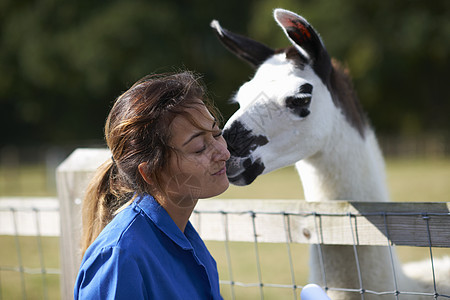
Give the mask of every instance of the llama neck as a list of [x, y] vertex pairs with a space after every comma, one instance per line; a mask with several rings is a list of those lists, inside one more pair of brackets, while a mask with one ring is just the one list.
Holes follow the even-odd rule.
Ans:
[[322, 150], [311, 157], [297, 162], [296, 166], [301, 178], [303, 184], [306, 201], [346, 200], [349, 201], [368, 201], [373, 202], [388, 201], [389, 199], [385, 176], [384, 161], [378, 146], [375, 135], [371, 129], [366, 129], [365, 139], [361, 138], [357, 131], [347, 127], [347, 130], [338, 130], [332, 135], [333, 137]]

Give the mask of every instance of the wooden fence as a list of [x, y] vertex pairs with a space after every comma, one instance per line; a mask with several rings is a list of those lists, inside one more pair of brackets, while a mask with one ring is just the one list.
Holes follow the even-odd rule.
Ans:
[[[443, 247], [450, 248], [450, 202], [424, 203], [374, 203], [337, 201], [312, 203], [299, 200], [214, 199], [199, 201], [191, 220], [204, 240], [232, 242], [236, 241], [253, 242], [358, 245], [404, 245], [426, 247]], [[22, 273], [34, 273], [39, 272], [61, 274], [61, 299], [72, 299], [74, 283], [81, 260], [79, 246], [81, 223], [80, 211], [83, 194], [89, 180], [98, 166], [110, 157], [109, 151], [102, 149], [77, 149], [57, 169], [58, 198], [41, 198], [37, 199], [17, 198], [0, 198], [0, 235], [29, 236], [60, 236], [60, 270], [29, 270], [22, 265], [8, 270]], [[294, 286], [294, 296], [296, 293], [295, 282], [282, 287]]]
[[[299, 200], [204, 200], [199, 202], [191, 220], [204, 240], [233, 241], [254, 241], [256, 227], [258, 242], [286, 242], [286, 226], [289, 226], [289, 240], [294, 243], [356, 245], [407, 245], [433, 247], [450, 247], [450, 203], [377, 203], [337, 201], [312, 203]], [[61, 286], [62, 298], [71, 300], [76, 276], [81, 260], [79, 248], [81, 221], [80, 209], [83, 193], [89, 180], [98, 166], [110, 157], [109, 151], [104, 149], [77, 149], [57, 168], [57, 187], [60, 204], [61, 234]], [[227, 213], [226, 225], [216, 216]]]

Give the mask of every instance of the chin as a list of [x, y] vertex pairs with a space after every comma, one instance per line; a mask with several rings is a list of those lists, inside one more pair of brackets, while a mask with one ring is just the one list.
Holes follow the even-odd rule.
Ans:
[[212, 185], [210, 186], [215, 188], [209, 192], [205, 197], [201, 197], [204, 199], [214, 197], [219, 195], [225, 192], [228, 188], [230, 184], [227, 178], [226, 181], [217, 183], [217, 182], [210, 184]]

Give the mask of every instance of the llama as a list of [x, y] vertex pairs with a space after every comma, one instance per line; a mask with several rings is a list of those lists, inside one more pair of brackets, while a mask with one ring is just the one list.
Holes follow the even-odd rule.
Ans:
[[[231, 183], [238, 185], [249, 185], [258, 176], [289, 165], [295, 164], [304, 188], [306, 201], [348, 200], [355, 201], [389, 201], [383, 158], [374, 133], [358, 101], [347, 73], [337, 62], [331, 59], [319, 35], [305, 19], [295, 13], [281, 9], [275, 9], [273, 16], [293, 45], [276, 51], [265, 45], [222, 28], [216, 19], [211, 24], [220, 40], [228, 49], [256, 69], [254, 77], [239, 88], [233, 99], [239, 103], [239, 108], [224, 126], [224, 136], [228, 143], [231, 157], [227, 164], [227, 174]], [[363, 292], [368, 290], [377, 292], [396, 291], [388, 248], [379, 246], [358, 246], [357, 251], [360, 264], [362, 289], [354, 261], [354, 250], [352, 246], [327, 245], [322, 247], [328, 291], [330, 299], [421, 299], [420, 297], [401, 294], [377, 295]], [[397, 291], [433, 292], [432, 284], [413, 279], [406, 275], [394, 253], [394, 262], [396, 273]], [[319, 256], [317, 246], [310, 246], [310, 282], [324, 285], [323, 276], [319, 267]], [[432, 274], [428, 265], [428, 269], [412, 270], [412, 274]], [[342, 292], [339, 288], [355, 289], [357, 292]], [[443, 274], [442, 281], [448, 281], [449, 270], [447, 266], [447, 275]], [[438, 281], [438, 292], [444, 293], [442, 284]]]

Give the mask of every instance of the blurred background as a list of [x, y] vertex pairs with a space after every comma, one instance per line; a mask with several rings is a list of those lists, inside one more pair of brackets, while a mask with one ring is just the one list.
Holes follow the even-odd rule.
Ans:
[[[215, 1], [197, 0], [133, 0], [123, 1], [1, 0], [0, 8], [0, 197], [56, 197], [55, 169], [74, 149], [82, 147], [104, 147], [103, 126], [114, 99], [146, 74], [189, 69], [201, 74], [212, 98], [226, 119], [238, 108], [228, 100], [241, 84], [252, 77], [254, 70], [227, 51], [218, 41], [209, 25], [211, 19], [218, 19], [226, 29], [251, 37], [274, 48], [289, 46], [289, 42], [272, 17], [273, 8], [280, 7], [291, 10], [305, 17], [321, 35], [330, 55], [347, 65], [351, 72], [358, 95], [376, 131], [387, 160], [388, 183], [393, 201], [449, 201], [450, 184], [450, 0], [406, 0], [384, 1], [344, 0], [238, 0]], [[16, 299], [20, 297], [20, 281], [25, 291], [24, 281], [8, 268], [20, 259], [18, 245], [22, 245], [24, 265], [39, 266], [37, 253], [43, 253], [47, 266], [59, 270], [59, 244], [57, 236], [42, 238], [42, 251], [35, 248], [35, 239], [27, 237], [0, 236], [0, 267], [7, 266], [6, 271], [0, 269], [0, 299]], [[249, 187], [230, 187], [221, 198], [272, 198], [303, 199], [303, 192], [294, 168], [288, 167], [260, 177]], [[41, 299], [42, 291], [52, 299], [59, 299], [59, 271], [50, 274], [45, 270], [49, 292], [39, 278], [27, 279], [28, 299]], [[296, 260], [300, 262], [299, 282], [307, 283], [306, 245], [298, 245]], [[241, 259], [237, 266], [244, 275], [252, 269], [242, 262], [253, 261], [245, 255], [253, 252], [236, 243], [235, 256]], [[260, 249], [262, 257], [267, 252], [267, 262], [279, 266], [279, 260], [274, 260], [274, 245], [268, 244]], [[224, 258], [223, 246], [210, 242], [208, 246], [215, 258]], [[403, 251], [405, 261], [424, 256], [409, 248]], [[218, 261], [222, 277], [227, 268], [222, 261]], [[270, 272], [277, 282], [283, 271]], [[449, 254], [449, 249], [444, 249], [438, 253]]]
[[105, 120], [115, 98], [146, 74], [189, 69], [202, 74], [210, 95], [226, 119], [238, 108], [228, 100], [241, 84], [252, 76], [254, 71], [222, 47], [209, 26], [211, 19], [218, 19], [225, 28], [249, 36], [274, 48], [289, 46], [289, 42], [273, 19], [272, 10], [277, 7], [289, 9], [305, 17], [321, 35], [330, 54], [347, 65], [351, 72], [358, 95], [377, 132], [386, 156], [445, 157], [450, 154], [450, 90], [449, 86], [450, 54], [450, 2], [446, 0], [422, 1], [406, 0], [389, 1], [325, 0], [193, 1], [169, 0], [90, 1], [86, 0], [70, 1], [55, 0], [23, 1], [2, 0], [0, 5], [0, 127], [2, 132], [0, 142], [0, 195], [54, 195], [54, 168], [77, 147], [104, 147], [103, 128]]

